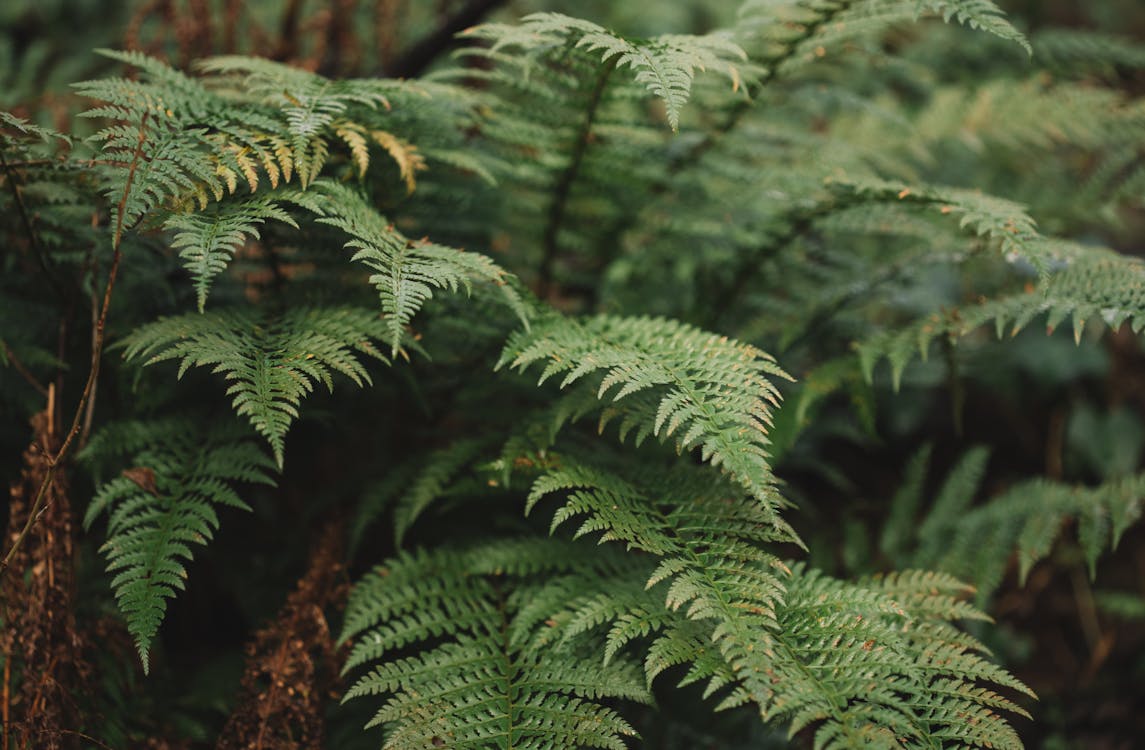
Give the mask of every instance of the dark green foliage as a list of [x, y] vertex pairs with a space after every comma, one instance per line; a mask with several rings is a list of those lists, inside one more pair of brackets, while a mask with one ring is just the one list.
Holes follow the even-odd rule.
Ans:
[[[121, 716], [113, 735], [139, 745], [167, 731], [210, 743], [219, 734], [246, 630], [301, 659], [264, 694], [329, 695], [304, 676], [343, 667], [343, 706], [330, 710], [329, 748], [630, 748], [642, 741], [753, 748], [786, 736], [794, 748], [1018, 748], [1042, 720], [1013, 649], [1001, 648], [989, 607], [1000, 588], [1017, 595], [1037, 565], [1097, 576], [1141, 521], [1143, 404], [1133, 367], [1145, 321], [1142, 262], [1125, 253], [1145, 204], [1144, 105], [1127, 81], [1144, 64], [1139, 44], [1106, 33], [1027, 29], [989, 0], [749, 0], [743, 2], [613, 5], [592, 21], [567, 15], [559, 2], [461, 30], [458, 53], [419, 78], [347, 77], [357, 27], [389, 28], [356, 4], [338, 4], [309, 68], [226, 51], [182, 69], [142, 52], [102, 52], [105, 68], [74, 88], [87, 107], [73, 137], [0, 112], [0, 274], [0, 404], [44, 416], [81, 456], [76, 504], [86, 503], [84, 546], [103, 553], [111, 587], [81, 582], [92, 611], [114, 598], [145, 668], [171, 677], [163, 722]], [[280, 610], [314, 528], [327, 525], [321, 605], [306, 602], [310, 568]], [[206, 602], [243, 635], [204, 639], [179, 611]], [[1120, 585], [1089, 604], [1128, 619], [1140, 614]], [[1068, 321], [1075, 337], [1016, 335], [1042, 323], [1050, 334]], [[413, 4], [384, 4], [392, 12], [426, 20]], [[302, 60], [285, 35], [275, 59]], [[26, 435], [12, 427], [3, 445], [24, 447]]]
[[898, 522], [884, 530], [882, 548], [899, 564], [946, 571], [975, 585], [979, 601], [985, 604], [1000, 585], [1015, 555], [1017, 559], [1019, 580], [1024, 583], [1034, 566], [1048, 557], [1067, 526], [1076, 527], [1076, 537], [1091, 575], [1096, 575], [1098, 561], [1103, 554], [1116, 548], [1126, 531], [1141, 519], [1145, 494], [1145, 477], [1138, 475], [1114, 478], [1095, 487], [1080, 487], [1039, 479], [1020, 483], [993, 497], [988, 505], [972, 507], [985, 468], [986, 454], [980, 447], [966, 454], [947, 476], [935, 501], [919, 515], [918, 511], [927, 459], [925, 452], [913, 460], [908, 481], [893, 500], [890, 516]]

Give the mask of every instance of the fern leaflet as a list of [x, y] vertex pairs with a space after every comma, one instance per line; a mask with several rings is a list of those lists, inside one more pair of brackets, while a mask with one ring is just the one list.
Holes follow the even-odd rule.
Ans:
[[150, 664], [150, 648], [166, 611], [167, 603], [184, 585], [186, 563], [193, 557], [192, 545], [208, 543], [219, 524], [216, 505], [250, 510], [229, 483], [237, 481], [274, 484], [269, 473], [275, 465], [256, 444], [233, 430], [200, 430], [189, 420], [113, 425], [100, 434], [85, 452], [90, 457], [106, 458], [112, 446], [129, 449], [133, 466], [99, 488], [85, 516], [84, 525], [89, 528], [100, 515], [108, 514], [107, 539], [101, 549], [107, 560], [107, 570], [115, 575], [111, 583], [146, 672]]
[[766, 435], [779, 394], [769, 377], [788, 378], [765, 352], [673, 321], [648, 318], [598, 317], [575, 321], [554, 316], [535, 324], [531, 330], [512, 335], [497, 367], [509, 366], [520, 370], [543, 363], [540, 382], [563, 373], [562, 388], [591, 375], [600, 375], [597, 398], [603, 400], [611, 390], [612, 413], [630, 410], [621, 425], [622, 434], [635, 426], [638, 442], [650, 434], [665, 439], [674, 436], [681, 451], [699, 447], [703, 458], [730, 475], [771, 512], [782, 504], [775, 490], [766, 452]]
[[[513, 643], [508, 636], [537, 585], [534, 579], [586, 559], [557, 541], [531, 545], [532, 565], [511, 541], [467, 551], [403, 554], [365, 578], [356, 588], [349, 603], [343, 639], [358, 639], [347, 667], [380, 662], [347, 693], [347, 699], [378, 695], [387, 697], [371, 723], [387, 726], [385, 748], [394, 750], [439, 745], [492, 748], [595, 747], [625, 750], [623, 738], [635, 735], [630, 725], [601, 701], [611, 698], [651, 702], [637, 667], [624, 659], [603, 668], [567, 649], [532, 650]], [[437, 644], [414, 656], [396, 657], [390, 653], [426, 641]]]
[[403, 353], [402, 342], [406, 337], [406, 327], [417, 312], [433, 295], [435, 290], [469, 291], [474, 284], [484, 283], [499, 289], [501, 297], [526, 325], [529, 314], [510, 276], [484, 255], [438, 245], [426, 240], [409, 240], [389, 224], [355, 191], [334, 183], [323, 183], [319, 188], [332, 199], [325, 207], [326, 213], [319, 221], [340, 228], [352, 238], [346, 246], [357, 251], [353, 257], [375, 272], [369, 279], [378, 291], [388, 331], [386, 339], [394, 356]]
[[385, 339], [390, 327], [380, 316], [355, 308], [295, 309], [274, 320], [238, 311], [186, 315], [161, 319], [136, 329], [121, 342], [127, 360], [145, 358], [144, 365], [177, 358], [180, 362], [180, 378], [191, 366], [210, 366], [231, 382], [227, 392], [237, 413], [247, 417], [258, 433], [266, 438], [273, 450], [278, 466], [282, 466], [285, 434], [298, 413], [298, 405], [319, 381], [332, 390], [334, 373], [341, 373], [360, 386], [371, 381], [360, 356], [389, 362], [373, 343]]

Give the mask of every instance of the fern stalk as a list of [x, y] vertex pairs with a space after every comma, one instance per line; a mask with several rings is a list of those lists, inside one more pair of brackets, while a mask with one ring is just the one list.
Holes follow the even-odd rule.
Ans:
[[595, 118], [609, 80], [621, 57], [618, 53], [607, 60], [596, 77], [585, 114], [573, 145], [573, 150], [568, 166], [557, 181], [542, 239], [543, 255], [538, 271], [537, 294], [542, 299], [547, 299], [551, 291], [555, 259], [559, 251], [559, 233], [563, 223], [572, 186], [575, 181], [587, 151]]
[[[47, 489], [51, 484], [57, 468], [66, 456], [81, 430], [88, 405], [94, 397], [95, 387], [99, 372], [105, 338], [105, 328], [112, 295], [122, 255], [119, 243], [113, 245], [113, 255], [107, 283], [104, 290], [102, 305], [93, 331], [91, 361], [89, 373], [75, 410], [71, 426], [61, 447], [48, 461], [48, 466], [24, 525], [0, 563], [0, 577], [4, 574], [11, 561], [29, 533], [42, 514]], [[49, 410], [53, 408], [54, 391], [49, 391]]]

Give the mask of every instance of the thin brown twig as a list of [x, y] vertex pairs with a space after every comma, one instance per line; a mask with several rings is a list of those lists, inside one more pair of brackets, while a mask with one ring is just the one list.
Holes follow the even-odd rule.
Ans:
[[65, 734], [72, 735], [88, 742], [92, 743], [105, 750], [114, 750], [110, 746], [99, 740], [89, 735], [75, 730], [61, 729], [60, 731]]
[[118, 208], [113, 245], [113, 254], [99, 316], [93, 334], [90, 370], [69, 430], [61, 447], [49, 460], [48, 466], [24, 525], [0, 564], [0, 576], [4, 573], [26, 537], [42, 513], [46, 491], [53, 479], [56, 470], [66, 456], [81, 429], [88, 401], [92, 398], [99, 372], [105, 337], [106, 323], [113, 291], [122, 255], [121, 242], [126, 204], [146, 140], [147, 113], [141, 120], [139, 138]]
[[6, 342], [0, 339], [0, 343], [3, 347], [5, 356], [12, 365], [15, 370], [19, 374], [44, 398], [48, 398], [48, 389], [41, 383], [35, 377], [28, 369]]

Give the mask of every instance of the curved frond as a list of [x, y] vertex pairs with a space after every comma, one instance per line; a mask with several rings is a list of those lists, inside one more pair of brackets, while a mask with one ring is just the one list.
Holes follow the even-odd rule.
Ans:
[[674, 436], [680, 450], [699, 448], [703, 458], [727, 473], [770, 511], [780, 505], [767, 457], [767, 431], [780, 395], [770, 379], [788, 377], [764, 351], [673, 321], [649, 318], [601, 317], [577, 320], [554, 317], [534, 323], [532, 330], [512, 335], [498, 365], [522, 370], [543, 363], [540, 382], [562, 374], [561, 388], [591, 376], [598, 385], [598, 399], [612, 401], [609, 411], [629, 412], [639, 440], [650, 434], [665, 440]]

